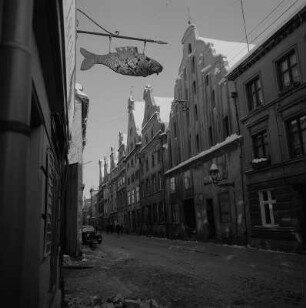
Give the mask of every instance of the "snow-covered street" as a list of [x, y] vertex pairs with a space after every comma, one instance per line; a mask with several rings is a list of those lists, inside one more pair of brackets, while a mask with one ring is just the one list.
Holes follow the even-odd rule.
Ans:
[[257, 250], [249, 248], [227, 246], [210, 243], [194, 242], [186, 242], [182, 241], [131, 235], [103, 234], [103, 242], [97, 249], [92, 250], [86, 246], [83, 247], [83, 261], [77, 263], [85, 266], [69, 266], [64, 269], [65, 285], [65, 293], [66, 297], [78, 298], [84, 305], [89, 305], [90, 297], [95, 296], [101, 297], [104, 301], [116, 294], [126, 298], [147, 300], [155, 299], [158, 304], [164, 307], [230, 307], [234, 306], [261, 307], [305, 307], [305, 298], [306, 282], [305, 255], [299, 255]]

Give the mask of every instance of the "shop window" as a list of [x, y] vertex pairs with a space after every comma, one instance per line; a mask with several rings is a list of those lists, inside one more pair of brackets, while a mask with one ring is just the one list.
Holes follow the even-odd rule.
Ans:
[[267, 225], [267, 226], [271, 225], [275, 225], [275, 219], [276, 201], [274, 195], [273, 190], [267, 190], [269, 189], [265, 190], [262, 190], [258, 191], [259, 197], [260, 209], [262, 225]]

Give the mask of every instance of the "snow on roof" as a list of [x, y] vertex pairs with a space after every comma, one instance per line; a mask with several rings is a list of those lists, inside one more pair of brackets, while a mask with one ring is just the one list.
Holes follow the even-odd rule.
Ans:
[[179, 169], [199, 159], [204, 157], [209, 154], [225, 146], [226, 145], [231, 143], [242, 138], [242, 136], [241, 135], [233, 134], [229, 136], [222, 142], [216, 144], [210, 148], [184, 161], [173, 168], [167, 171], [165, 174], [167, 174], [174, 171]]
[[172, 97], [155, 97], [154, 95], [154, 100], [156, 104], [156, 105], [160, 107], [160, 118], [163, 123], [168, 123], [171, 109], [171, 103], [173, 102], [174, 98]]
[[279, 21], [279, 23], [275, 26], [274, 26], [272, 31], [268, 31], [264, 37], [259, 40], [256, 44], [256, 48], [253, 48], [250, 52], [246, 54], [237, 61], [236, 61], [235, 65], [231, 67], [231, 69], [227, 75], [228, 75], [232, 72], [248, 58], [254, 53], [267, 41], [287, 23], [291, 19], [302, 10], [306, 7], [305, 2], [301, 2], [303, 3], [297, 3], [297, 7], [294, 8], [293, 11], [285, 15], [286, 17]]
[[[214, 50], [215, 51], [215, 55], [221, 55], [225, 57], [229, 67], [232, 67], [236, 63], [244, 56], [248, 53], [248, 50], [247, 45], [248, 44], [239, 42], [227, 41], [213, 39], [207, 38], [199, 37], [196, 39], [202, 41], [207, 44], [211, 44], [211, 46]], [[249, 44], [250, 49], [252, 49], [255, 45], [251, 44]]]
[[141, 133], [142, 125], [142, 123], [144, 116], [145, 103], [142, 101], [134, 101], [134, 111], [133, 109], [134, 118], [136, 129], [138, 133]]
[[82, 98], [85, 99], [89, 100], [89, 96], [83, 92], [83, 87], [80, 83], [76, 83], [75, 86], [75, 88], [77, 96], [79, 96], [82, 100]]

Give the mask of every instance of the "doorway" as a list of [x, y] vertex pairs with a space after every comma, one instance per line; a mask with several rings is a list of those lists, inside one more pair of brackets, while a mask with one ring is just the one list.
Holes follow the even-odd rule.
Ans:
[[208, 227], [208, 235], [209, 239], [215, 238], [216, 235], [215, 224], [214, 212], [213, 199], [206, 199], [206, 209], [207, 213]]
[[195, 215], [194, 200], [192, 199], [187, 199], [189, 200], [184, 200], [183, 206], [184, 214], [184, 221], [187, 233], [190, 233], [194, 231], [195, 230], [196, 232], [196, 224]]

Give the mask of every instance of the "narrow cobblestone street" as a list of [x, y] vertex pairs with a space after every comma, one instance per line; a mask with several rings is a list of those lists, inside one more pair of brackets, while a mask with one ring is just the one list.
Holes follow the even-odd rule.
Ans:
[[306, 302], [305, 298], [306, 280], [305, 255], [299, 255], [257, 250], [250, 248], [226, 246], [210, 243], [190, 242], [141, 236], [109, 234], [103, 234], [103, 243], [93, 250], [83, 245], [83, 260], [78, 262], [72, 262], [64, 268], [65, 288], [65, 298], [77, 298], [82, 305], [90, 307], [90, 299], [94, 296], [101, 297], [104, 302], [116, 294], [126, 298], [147, 300], [152, 298], [163, 307], [232, 307], [236, 306], [247, 307], [305, 307]]

